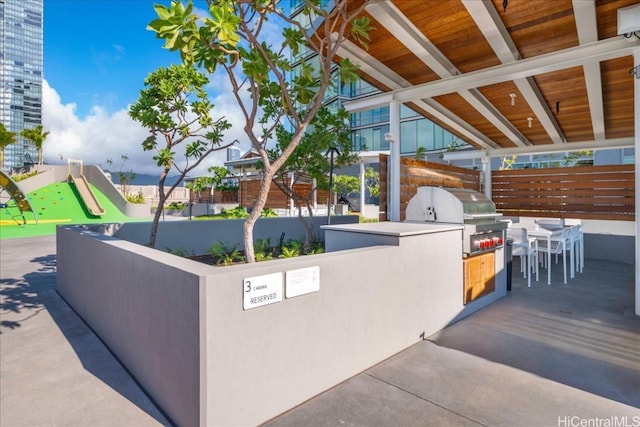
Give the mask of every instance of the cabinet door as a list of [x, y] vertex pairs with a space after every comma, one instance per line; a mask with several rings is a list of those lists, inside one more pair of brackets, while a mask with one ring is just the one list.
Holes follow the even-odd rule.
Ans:
[[463, 259], [464, 267], [463, 305], [466, 304], [488, 293], [492, 292], [495, 288], [495, 253], [492, 252]]

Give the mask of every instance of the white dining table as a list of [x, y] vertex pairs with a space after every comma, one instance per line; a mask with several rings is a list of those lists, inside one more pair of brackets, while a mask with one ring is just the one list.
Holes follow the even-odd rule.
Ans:
[[563, 230], [561, 229], [551, 230], [537, 226], [531, 228], [527, 227], [527, 232], [529, 236], [534, 237], [540, 239], [547, 239], [547, 261], [548, 281], [548, 285], [552, 284], [551, 283], [551, 251], [548, 249], [551, 248], [551, 241], [555, 238], [561, 236]]

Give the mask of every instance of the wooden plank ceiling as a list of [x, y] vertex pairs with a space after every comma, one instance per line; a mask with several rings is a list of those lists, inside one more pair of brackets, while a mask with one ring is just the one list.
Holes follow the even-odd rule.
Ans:
[[[567, 51], [617, 36], [617, 9], [639, 3], [637, 0], [510, 0], [503, 4], [503, 0], [379, 0], [366, 7], [366, 13], [375, 29], [371, 32], [369, 48], [365, 51], [350, 43], [341, 54], [360, 64], [363, 78], [386, 93], [423, 85], [426, 95], [417, 95], [403, 101], [432, 120], [478, 148], [495, 148], [608, 140], [618, 138], [634, 138], [633, 102], [634, 82], [629, 70], [634, 66], [632, 54], [584, 64], [571, 63], [565, 68], [520, 77], [516, 75], [495, 83], [449, 90], [435, 96], [428, 96], [431, 83], [485, 70], [506, 68], [516, 62], [545, 55]], [[640, 46], [640, 39], [628, 44]], [[361, 4], [363, 0], [354, 0], [353, 5]]]

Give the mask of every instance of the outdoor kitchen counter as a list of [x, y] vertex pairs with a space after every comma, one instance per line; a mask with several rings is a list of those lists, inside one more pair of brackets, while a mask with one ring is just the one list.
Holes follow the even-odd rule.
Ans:
[[462, 238], [463, 225], [459, 224], [429, 223], [418, 223], [394, 222], [386, 221], [384, 222], [337, 225], [326, 225], [321, 227], [325, 232], [325, 246], [327, 252], [380, 245], [391, 245], [396, 246], [400, 244], [400, 239], [413, 236], [451, 232], [455, 232], [460, 233], [460, 242]]
[[[425, 305], [417, 311], [424, 313], [425, 331], [434, 332], [473, 313], [507, 294], [507, 278], [504, 247], [500, 246], [490, 251], [469, 257], [463, 257], [463, 245], [464, 223], [417, 222], [383, 222], [320, 226], [325, 233], [325, 247], [327, 253], [348, 250], [385, 251], [388, 262], [374, 261], [378, 267], [384, 263], [386, 270], [378, 270], [376, 279], [394, 284], [394, 290], [401, 293], [405, 286], [417, 285], [421, 290]], [[351, 266], [365, 275], [371, 268], [371, 264], [365, 263]], [[421, 298], [415, 295], [406, 298]], [[369, 278], [363, 282], [368, 285]], [[400, 299], [405, 297], [396, 295]]]

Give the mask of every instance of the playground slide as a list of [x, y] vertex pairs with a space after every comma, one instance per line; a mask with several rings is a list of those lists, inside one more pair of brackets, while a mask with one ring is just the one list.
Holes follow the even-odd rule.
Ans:
[[[18, 186], [9, 175], [6, 174], [0, 169], [0, 195], [6, 190], [10, 199], [15, 202], [15, 207], [17, 207], [23, 220], [23, 224], [26, 224], [26, 220], [24, 216], [24, 212], [32, 212], [34, 216], [35, 222], [37, 225], [38, 219], [29, 201], [22, 190]], [[11, 206], [7, 203], [3, 202], [2, 198], [0, 198], [0, 207], [7, 209]]]
[[73, 177], [70, 173], [69, 178], [69, 182], [74, 184], [85, 206], [91, 215], [97, 216], [101, 216], [105, 214], [105, 210], [101, 206], [92, 190], [91, 189], [84, 175], [82, 174], [78, 177]]

